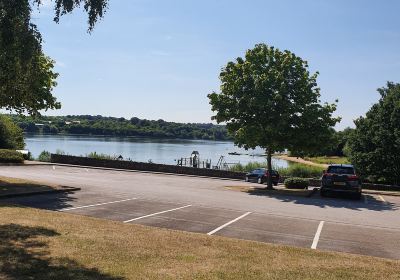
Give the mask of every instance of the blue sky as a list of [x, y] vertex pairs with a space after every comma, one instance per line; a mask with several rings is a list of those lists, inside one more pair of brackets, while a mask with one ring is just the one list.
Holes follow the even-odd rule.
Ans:
[[54, 15], [50, 1], [33, 15], [44, 38], [44, 51], [57, 62], [56, 67], [60, 75], [55, 94], [63, 106], [61, 110], [45, 112], [49, 115], [82, 114], [97, 114], [128, 118], [135, 116], [142, 118], [182, 122], [210, 122], [211, 113], [206, 94], [219, 89], [219, 71], [227, 62], [244, 55], [245, 51], [258, 43], [264, 43], [292, 51], [309, 62], [311, 71], [320, 71], [318, 83], [321, 88], [322, 100], [330, 102], [339, 99], [337, 114], [343, 118], [337, 129], [353, 125], [353, 120], [366, 112], [379, 98], [376, 89], [385, 85], [386, 81], [400, 82], [400, 1], [392, 0], [379, 1], [355, 0], [291, 0], [276, 1], [240, 0], [111, 0], [107, 14], [91, 34], [87, 33], [86, 15], [77, 9], [72, 15], [64, 16], [58, 25], [52, 21]]

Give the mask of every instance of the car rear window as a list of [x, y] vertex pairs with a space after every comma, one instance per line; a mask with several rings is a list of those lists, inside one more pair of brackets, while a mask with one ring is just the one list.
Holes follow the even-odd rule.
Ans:
[[333, 166], [332, 166], [328, 168], [328, 173], [343, 174], [355, 174], [354, 168], [350, 167]]

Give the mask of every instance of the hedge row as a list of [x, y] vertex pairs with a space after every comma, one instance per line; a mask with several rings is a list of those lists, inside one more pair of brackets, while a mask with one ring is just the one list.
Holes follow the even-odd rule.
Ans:
[[293, 178], [289, 178], [285, 179], [284, 184], [286, 188], [293, 189], [304, 189], [308, 188], [309, 184], [309, 179], [300, 178], [292, 177]]
[[23, 155], [20, 153], [14, 150], [0, 149], [0, 163], [22, 163], [24, 160]]

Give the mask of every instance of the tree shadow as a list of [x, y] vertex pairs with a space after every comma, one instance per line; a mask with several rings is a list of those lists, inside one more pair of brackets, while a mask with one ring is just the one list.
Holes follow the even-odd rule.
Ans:
[[120, 280], [125, 278], [115, 277], [105, 274], [94, 268], [87, 268], [73, 260], [66, 258], [53, 258], [49, 256], [48, 246], [47, 242], [38, 240], [39, 237], [55, 237], [59, 235], [56, 231], [42, 227], [32, 227], [15, 224], [8, 224], [4, 225], [0, 225], [0, 279], [28, 279], [32, 280], [53, 279], [91, 279]]
[[43, 209], [50, 210], [59, 210], [65, 208], [71, 207], [73, 205], [70, 203], [78, 198], [73, 197], [75, 192], [63, 192], [59, 193], [38, 194], [30, 196], [26, 196], [10, 198], [5, 198], [0, 200], [0, 207], [3, 206], [12, 205], [15, 207], [30, 207]]
[[17, 179], [12, 178], [12, 182], [10, 182], [5, 180], [0, 177], [0, 194], [3, 195], [21, 194], [28, 193], [39, 192], [55, 190], [56, 186], [54, 186], [33, 182], [29, 182], [28, 184], [25, 180]]
[[291, 202], [296, 204], [309, 205], [316, 206], [322, 208], [344, 208], [353, 210], [358, 211], [366, 210], [379, 211], [395, 211], [399, 209], [399, 205], [386, 201], [377, 200], [376, 196], [364, 193], [360, 200], [354, 199], [347, 194], [343, 193], [332, 194], [327, 197], [321, 197], [318, 190], [310, 197], [305, 196], [283, 195], [275, 195], [268, 190], [259, 188], [255, 191], [251, 192], [246, 192], [250, 195], [263, 196], [271, 198], [285, 202]]

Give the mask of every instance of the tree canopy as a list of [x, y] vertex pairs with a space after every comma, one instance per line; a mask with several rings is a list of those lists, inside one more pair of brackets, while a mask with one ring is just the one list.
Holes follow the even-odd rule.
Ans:
[[[332, 127], [341, 119], [332, 117], [333, 112], [337, 109], [335, 104], [320, 104], [320, 91], [316, 81], [318, 73], [310, 74], [307, 62], [289, 51], [283, 51], [263, 44], [259, 44], [247, 51], [244, 58], [238, 58], [233, 62], [229, 62], [222, 70], [220, 75], [221, 85], [221, 93], [214, 92], [208, 95], [212, 109], [216, 114], [211, 118], [220, 123], [226, 123], [227, 129], [234, 135], [235, 143], [239, 146], [246, 148], [254, 148], [258, 146], [266, 149], [268, 157], [268, 169], [271, 170], [271, 157], [272, 153], [286, 149], [297, 151], [313, 151], [326, 139], [330, 137]], [[271, 182], [268, 187], [272, 187]]]
[[[66, 14], [71, 13], [74, 9], [82, 6], [88, 15], [88, 30], [92, 31], [96, 23], [99, 19], [103, 17], [108, 7], [108, 0], [54, 0], [55, 4], [55, 16], [54, 21], [58, 23], [60, 19], [60, 17]], [[39, 6], [45, 2], [42, 0], [30, 0], [35, 4]]]
[[355, 120], [356, 130], [349, 136], [348, 147], [350, 159], [361, 175], [374, 181], [400, 184], [400, 84], [396, 83], [388, 82], [386, 87], [378, 89], [380, 96], [380, 100], [367, 112], [365, 117], [361, 117]]
[[[54, 62], [42, 52], [42, 37], [36, 26], [31, 19], [32, 9], [43, 4], [43, 0], [0, 0], [0, 107], [9, 110], [14, 110], [19, 113], [26, 112], [32, 115], [38, 115], [40, 110], [55, 109], [60, 108], [60, 104], [52, 94], [52, 90], [56, 85], [56, 79], [58, 74], [54, 72]], [[61, 16], [71, 12], [76, 8], [82, 6], [88, 14], [88, 30], [92, 31], [95, 24], [104, 14], [107, 8], [108, 0], [55, 0], [55, 16], [54, 20], [58, 23]]]

